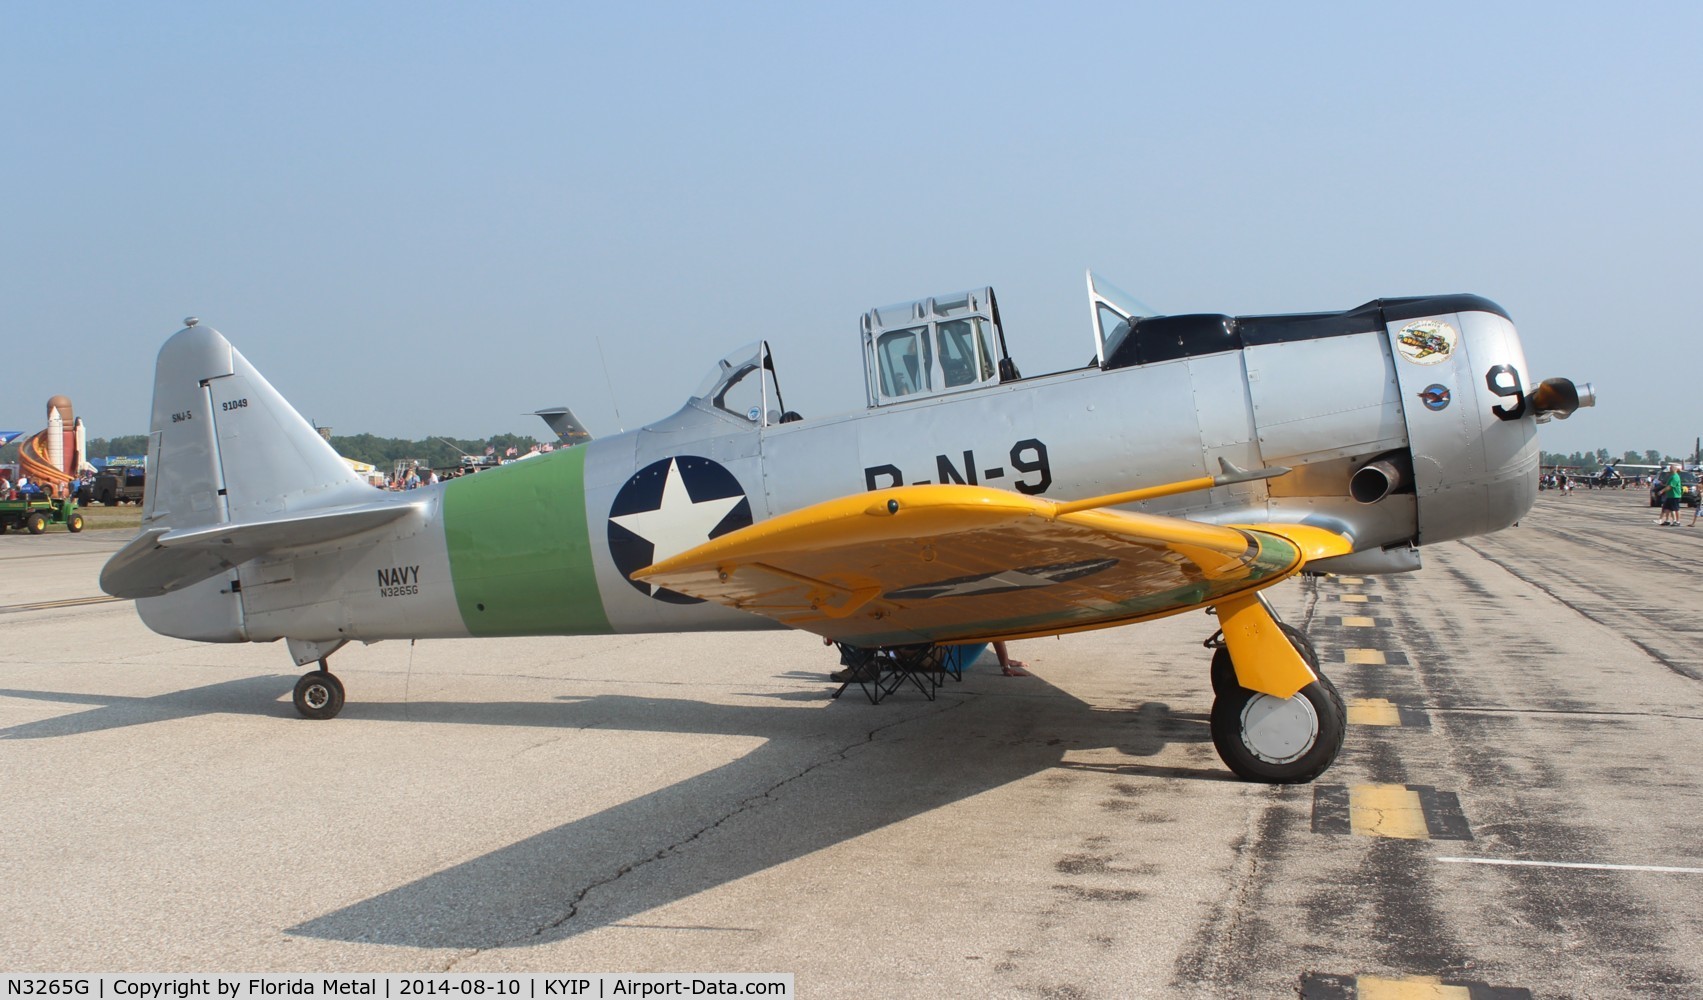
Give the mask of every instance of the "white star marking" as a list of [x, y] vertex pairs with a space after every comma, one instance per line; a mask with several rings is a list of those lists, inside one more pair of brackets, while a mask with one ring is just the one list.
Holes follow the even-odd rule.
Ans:
[[[745, 498], [739, 495], [702, 501], [693, 501], [688, 492], [679, 471], [678, 463], [670, 459], [659, 509], [611, 517], [611, 521], [649, 541], [653, 547], [652, 563], [658, 562], [693, 548], [709, 540], [711, 531]], [[654, 594], [657, 586], [647, 584], [647, 593]]]
[[936, 593], [928, 595], [932, 598], [973, 595], [978, 593], [1014, 589], [1026, 589], [1051, 585], [1057, 581], [1048, 576], [1031, 574], [1013, 570], [1000, 573], [990, 576], [958, 583], [942, 589]]

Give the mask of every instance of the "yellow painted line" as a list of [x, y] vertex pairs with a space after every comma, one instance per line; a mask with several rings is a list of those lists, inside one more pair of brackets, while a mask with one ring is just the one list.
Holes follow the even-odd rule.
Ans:
[[1350, 787], [1350, 829], [1355, 835], [1405, 839], [1431, 839], [1418, 794], [1402, 785], [1357, 785]]
[[1367, 596], [1360, 594], [1343, 594], [1338, 597], [1339, 602], [1350, 603], [1369, 603]]
[[1359, 1000], [1471, 1000], [1471, 990], [1465, 986], [1444, 985], [1439, 977], [1417, 976], [1392, 979], [1374, 976], [1361, 975], [1356, 977], [1356, 995]]
[[1336, 577], [1338, 583], [1346, 585], [1361, 585], [1366, 582], [1364, 578], [1354, 577]]
[[1350, 725], [1401, 726], [1399, 711], [1396, 705], [1386, 699], [1376, 698], [1351, 698], [1347, 706], [1347, 719]]
[[1344, 616], [1341, 624], [1345, 627], [1353, 627], [1364, 628], [1375, 627], [1375, 619], [1371, 617], [1359, 616]]
[[1349, 648], [1344, 650], [1345, 662], [1349, 664], [1370, 665], [1386, 665], [1386, 660], [1384, 652], [1380, 650], [1363, 648]]

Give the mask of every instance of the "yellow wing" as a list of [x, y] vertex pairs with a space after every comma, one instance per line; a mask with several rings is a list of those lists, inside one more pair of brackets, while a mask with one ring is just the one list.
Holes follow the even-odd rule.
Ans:
[[946, 485], [903, 487], [843, 497], [782, 515], [725, 535], [633, 574], [633, 578], [772, 618], [786, 625], [862, 646], [1020, 638], [1112, 626], [1178, 613], [1269, 586], [1296, 572], [1308, 560], [1351, 551], [1348, 538], [1304, 525], [1220, 526], [1170, 517], [1101, 509], [1106, 505], [1212, 485], [1203, 481], [1063, 503], [983, 487]]

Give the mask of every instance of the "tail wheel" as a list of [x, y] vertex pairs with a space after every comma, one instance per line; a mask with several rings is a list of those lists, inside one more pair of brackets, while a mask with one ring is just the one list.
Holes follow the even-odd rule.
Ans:
[[1310, 641], [1295, 628], [1279, 625], [1318, 679], [1285, 700], [1241, 687], [1236, 683], [1233, 664], [1226, 649], [1219, 649], [1213, 657], [1212, 674], [1215, 696], [1210, 718], [1213, 742], [1224, 764], [1245, 780], [1269, 783], [1304, 783], [1314, 780], [1332, 764], [1340, 751], [1346, 730], [1346, 712], [1340, 694], [1319, 669], [1317, 653]]
[[345, 693], [341, 681], [328, 671], [317, 670], [306, 673], [298, 680], [294, 688], [293, 701], [296, 709], [305, 719], [323, 720], [333, 718], [339, 713], [345, 702]]

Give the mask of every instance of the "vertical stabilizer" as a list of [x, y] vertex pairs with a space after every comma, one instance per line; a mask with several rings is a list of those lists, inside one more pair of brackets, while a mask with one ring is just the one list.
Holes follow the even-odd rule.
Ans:
[[144, 513], [144, 526], [180, 528], [254, 519], [275, 514], [371, 500], [374, 493], [256, 369], [214, 329], [192, 325], [172, 337], [161, 350], [157, 366], [151, 427], [148, 495]]
[[566, 405], [542, 409], [532, 413], [543, 419], [556, 436], [558, 443], [567, 446], [582, 444], [590, 441], [593, 437]]
[[[371, 501], [376, 494], [221, 334], [192, 320], [160, 350], [156, 368], [143, 529], [190, 529], [259, 519], [267, 516]], [[155, 632], [207, 641], [244, 641], [247, 637], [234, 570], [171, 593], [137, 600], [138, 613]]]

